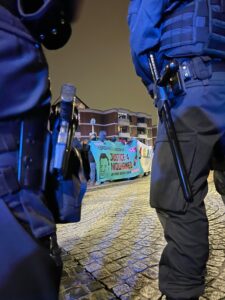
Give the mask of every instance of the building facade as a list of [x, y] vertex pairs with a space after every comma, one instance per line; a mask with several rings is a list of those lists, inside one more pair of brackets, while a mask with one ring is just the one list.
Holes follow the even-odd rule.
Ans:
[[124, 109], [115, 109], [107, 110], [103, 111], [86, 108], [79, 108], [79, 127], [76, 136], [80, 139], [85, 139], [89, 138], [89, 133], [94, 132], [98, 135], [99, 131], [104, 130], [106, 131], [108, 139], [116, 138], [120, 140], [128, 140], [132, 138], [136, 138], [147, 145], [154, 145], [156, 135], [157, 131], [157, 127], [152, 125], [152, 119], [151, 115], [146, 114], [142, 113], [137, 113]]

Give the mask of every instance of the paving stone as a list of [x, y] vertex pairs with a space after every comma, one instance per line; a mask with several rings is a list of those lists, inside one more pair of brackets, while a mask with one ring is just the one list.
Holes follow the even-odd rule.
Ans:
[[129, 278], [135, 274], [135, 272], [131, 269], [128, 267], [125, 268], [115, 272], [114, 274], [123, 280], [125, 280]]
[[65, 278], [63, 278], [61, 282], [61, 290], [65, 290], [69, 289], [74, 286], [80, 286], [80, 280], [75, 281], [77, 280], [75, 278], [67, 277]]
[[92, 281], [91, 283], [87, 285], [87, 287], [89, 290], [89, 291], [93, 292], [97, 290], [102, 289], [104, 287], [100, 282], [96, 281]]
[[73, 288], [67, 291], [66, 290], [65, 298], [66, 296], [66, 300], [75, 300], [80, 298], [88, 294], [88, 292], [82, 287], [75, 287], [77, 288]]
[[112, 273], [121, 269], [122, 268], [121, 265], [115, 262], [113, 263], [112, 263], [105, 265], [106, 269], [111, 273]]
[[218, 278], [217, 278], [211, 285], [212, 287], [224, 293], [225, 293], [225, 286], [224, 282], [225, 284], [224, 277], [223, 280]]
[[124, 283], [125, 282], [116, 276], [114, 275], [107, 277], [101, 280], [101, 281], [107, 288], [111, 290], [114, 287]]
[[[143, 178], [129, 184], [109, 187], [92, 191], [87, 193], [83, 202], [82, 220], [78, 224], [58, 225], [58, 239], [63, 251], [64, 268], [61, 287], [60, 300], [98, 300], [117, 299], [126, 300], [130, 299], [141, 300], [155, 300], [159, 297], [158, 284], [158, 265], [165, 243], [161, 226], [154, 209], [149, 208], [149, 178]], [[225, 208], [220, 196], [216, 193], [214, 185], [210, 181], [209, 186], [209, 193], [206, 199], [206, 208], [209, 219], [210, 258], [207, 266], [206, 289], [200, 300], [225, 300]]]
[[71, 256], [72, 255], [77, 255], [83, 253], [83, 249], [77, 248], [73, 249], [70, 251]]
[[95, 258], [96, 259], [104, 257], [104, 254], [102, 252], [98, 252], [94, 251], [96, 252], [91, 252], [90, 255], [91, 258]]
[[92, 272], [102, 269], [102, 265], [101, 265], [97, 263], [94, 263], [90, 264], [86, 266], [86, 270], [89, 272]]
[[151, 267], [155, 266], [159, 264], [159, 259], [152, 255], [153, 256], [148, 257], [143, 259], [142, 262], [149, 266], [150, 267]]
[[109, 255], [109, 258], [113, 260], [111, 261], [115, 261], [126, 256], [128, 256], [123, 254], [119, 251], [118, 251], [116, 252], [115, 252]]
[[158, 299], [160, 297], [161, 293], [157, 290], [155, 290], [152, 286], [148, 285], [144, 287], [140, 290], [140, 294], [147, 298], [152, 300], [154, 299]]
[[139, 290], [145, 286], [147, 285], [151, 285], [152, 284], [152, 280], [146, 277], [141, 274], [136, 274], [138, 275], [134, 275], [134, 276], [127, 279], [126, 282], [130, 287], [132, 287], [133, 290]]
[[93, 271], [93, 275], [96, 279], [101, 280], [111, 275], [109, 271], [105, 268], [101, 268], [101, 269], [94, 272]]
[[89, 300], [113, 300], [117, 299], [113, 294], [103, 289], [101, 290], [99, 290], [93, 293], [89, 296]]
[[82, 258], [84, 259], [79, 259], [79, 263], [83, 266], [92, 265], [90, 264], [96, 263], [96, 260], [93, 258], [86, 256], [88, 257]]
[[123, 295], [119, 298], [122, 300], [147, 300], [147, 298], [146, 298], [142, 295], [132, 292], [133, 293], [128, 293], [124, 295]]
[[147, 265], [141, 262], [137, 262], [131, 266], [131, 268], [133, 271], [138, 273], [139, 272], [146, 270], [148, 267]]
[[142, 272], [143, 275], [151, 279], [153, 279], [153, 280], [158, 278], [158, 267], [153, 267], [155, 268], [148, 268]]
[[121, 284], [123, 285], [119, 285], [113, 288], [113, 290], [116, 295], [116, 296], [120, 297], [120, 296], [125, 294], [129, 292], [130, 292], [130, 287], [126, 284]]
[[113, 247], [115, 250], [121, 250], [125, 248], [127, 243], [125, 242], [121, 243], [123, 244], [114, 244]]
[[80, 273], [84, 272], [84, 269], [79, 265], [77, 265], [74, 269], [75, 274], [76, 273]]
[[147, 258], [148, 258], [149, 254], [144, 254], [140, 252], [136, 253], [135, 252], [132, 256], [132, 258], [133, 258], [137, 261], [143, 260]]
[[207, 270], [208, 277], [209, 276], [214, 277], [214, 278], [218, 276], [220, 272], [220, 271], [217, 267], [211, 266], [208, 265]]

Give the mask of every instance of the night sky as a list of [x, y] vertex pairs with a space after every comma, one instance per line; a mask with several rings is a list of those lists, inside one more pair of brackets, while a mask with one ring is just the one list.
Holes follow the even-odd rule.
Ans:
[[79, 21], [75, 24], [72, 37], [69, 43], [61, 50], [47, 53], [52, 83], [53, 100], [57, 97], [60, 92], [60, 85], [66, 82], [70, 82], [76, 85], [79, 97], [86, 102], [89, 107], [97, 109], [126, 108], [138, 112], [145, 112], [153, 115], [156, 124], [156, 113], [151, 100], [144, 86], [136, 75], [131, 60], [129, 46], [129, 35], [126, 18], [129, 0], [84, 0], [84, 6]]

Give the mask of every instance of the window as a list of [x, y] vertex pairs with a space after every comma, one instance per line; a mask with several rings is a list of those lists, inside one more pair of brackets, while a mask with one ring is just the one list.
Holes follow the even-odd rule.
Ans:
[[127, 126], [118, 126], [118, 132], [123, 133], [130, 133], [129, 127]]
[[118, 119], [121, 120], [128, 119], [128, 115], [125, 113], [118, 113]]
[[146, 134], [146, 129], [144, 128], [137, 128], [137, 133], [140, 134]]
[[138, 117], [137, 119], [137, 123], [146, 123], [146, 119], [143, 117]]

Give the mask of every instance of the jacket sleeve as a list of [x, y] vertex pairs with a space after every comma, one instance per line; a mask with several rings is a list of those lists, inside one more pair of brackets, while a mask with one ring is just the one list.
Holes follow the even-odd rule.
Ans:
[[143, 82], [147, 86], [151, 85], [151, 76], [149, 67], [148, 62], [148, 53], [156, 49], [159, 43], [161, 34], [160, 27], [160, 23], [163, 13], [168, 6], [170, 0], [130, 0], [130, 3], [128, 13], [128, 23], [130, 31], [130, 39], [131, 53], [133, 61], [136, 71], [137, 75], [141, 77]]

